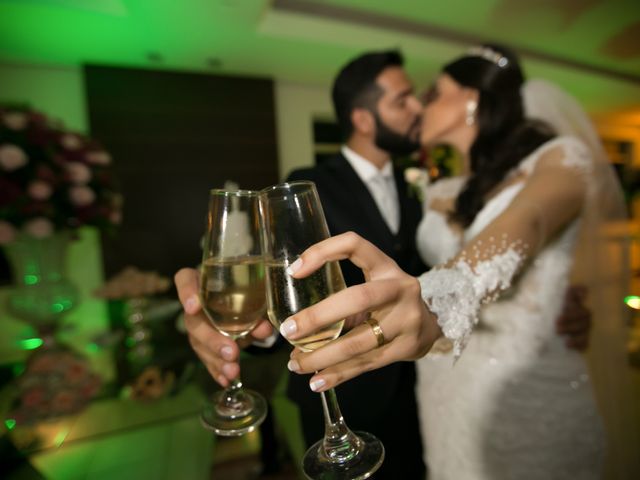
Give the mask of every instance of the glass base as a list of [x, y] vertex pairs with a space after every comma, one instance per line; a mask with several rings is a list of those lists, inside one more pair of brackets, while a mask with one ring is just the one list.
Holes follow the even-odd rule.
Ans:
[[223, 436], [240, 436], [253, 431], [256, 428], [264, 421], [267, 411], [267, 407], [266, 402], [261, 395], [251, 390], [243, 389], [243, 396], [247, 402], [245, 408], [233, 409], [226, 408], [222, 411], [219, 407], [220, 401], [225, 391], [218, 392], [214, 395], [211, 402], [206, 404], [201, 413], [201, 423], [205, 428], [213, 431], [217, 434]]
[[332, 462], [324, 453], [323, 440], [317, 442], [306, 451], [303, 460], [303, 470], [307, 478], [314, 480], [355, 480], [368, 478], [379, 469], [383, 462], [385, 454], [384, 445], [373, 435], [366, 432], [354, 432], [361, 441], [361, 448], [357, 455], [345, 463]]

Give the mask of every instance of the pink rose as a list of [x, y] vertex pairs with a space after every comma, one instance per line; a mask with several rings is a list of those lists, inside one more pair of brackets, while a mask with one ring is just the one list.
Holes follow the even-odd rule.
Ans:
[[9, 129], [14, 130], [23, 130], [28, 123], [28, 116], [21, 112], [9, 112], [4, 114], [3, 118], [3, 122]]
[[110, 164], [112, 159], [110, 154], [104, 151], [93, 151], [86, 154], [86, 159], [89, 163], [97, 165], [106, 165]]
[[31, 197], [37, 200], [45, 200], [49, 198], [53, 192], [53, 190], [50, 184], [46, 182], [39, 180], [35, 180], [29, 184], [28, 188], [28, 192]]
[[44, 238], [49, 236], [53, 233], [54, 229], [52, 222], [47, 219], [43, 217], [39, 217], [31, 220], [25, 223], [22, 229], [27, 233], [36, 238]]
[[43, 389], [39, 387], [34, 387], [24, 392], [22, 399], [23, 404], [27, 407], [34, 407], [42, 403], [45, 399], [45, 394]]
[[74, 391], [68, 390], [64, 390], [57, 393], [53, 398], [51, 402], [51, 406], [54, 412], [68, 412], [74, 410], [77, 406], [78, 400], [77, 396]]
[[29, 372], [34, 373], [47, 373], [52, 372], [55, 368], [55, 361], [54, 355], [48, 354], [39, 354], [34, 358], [30, 360], [27, 368]]
[[78, 362], [75, 362], [68, 367], [65, 374], [65, 380], [72, 383], [76, 383], [84, 379], [84, 377], [88, 375], [89, 372], [85, 366]]
[[114, 210], [116, 211], [112, 211], [109, 215], [109, 219], [113, 224], [117, 225], [121, 224], [122, 220], [122, 214], [120, 210]]
[[66, 165], [66, 167], [72, 182], [78, 184], [85, 184], [90, 181], [92, 176], [89, 168], [85, 165], [81, 163], [77, 162], [72, 162]]
[[12, 171], [22, 167], [28, 163], [28, 157], [24, 151], [16, 145], [9, 144], [0, 145], [0, 164], [6, 171]]
[[0, 220], [0, 245], [5, 245], [11, 243], [15, 238], [16, 233], [15, 229], [12, 224]]
[[65, 149], [70, 150], [75, 150], [79, 149], [82, 145], [80, 138], [77, 135], [71, 134], [65, 134], [60, 138], [60, 143]]
[[94, 192], [89, 188], [85, 186], [75, 186], [70, 189], [69, 193], [69, 197], [72, 203], [76, 206], [83, 207], [89, 205], [94, 202], [96, 196]]

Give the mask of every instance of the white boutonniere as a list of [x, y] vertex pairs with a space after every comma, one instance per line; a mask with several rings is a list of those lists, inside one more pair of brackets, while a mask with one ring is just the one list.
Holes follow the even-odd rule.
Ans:
[[429, 174], [426, 169], [417, 167], [410, 167], [405, 169], [404, 173], [404, 177], [409, 187], [409, 193], [412, 197], [414, 194], [421, 203], [426, 199], [426, 191], [430, 181]]

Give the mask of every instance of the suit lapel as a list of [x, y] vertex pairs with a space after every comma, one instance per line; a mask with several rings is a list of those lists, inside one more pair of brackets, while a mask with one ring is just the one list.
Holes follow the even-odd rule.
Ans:
[[[404, 179], [404, 171], [401, 169], [394, 169], [394, 176], [399, 199], [400, 211], [400, 227], [398, 233], [399, 240], [404, 240], [404, 237], [408, 234], [412, 236], [415, 229], [414, 226], [420, 221], [422, 208], [418, 199], [409, 194], [408, 185]], [[415, 241], [412, 237], [411, 242]]]

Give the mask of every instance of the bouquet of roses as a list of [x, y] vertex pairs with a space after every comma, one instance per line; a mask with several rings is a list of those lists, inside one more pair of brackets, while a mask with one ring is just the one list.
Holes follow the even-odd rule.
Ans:
[[38, 238], [44, 238], [59, 230], [89, 225], [108, 230], [120, 223], [122, 202], [111, 168], [111, 156], [99, 143], [84, 135], [68, 131], [52, 122], [43, 114], [28, 108], [0, 106], [0, 245], [11, 243], [17, 234], [22, 232]]

